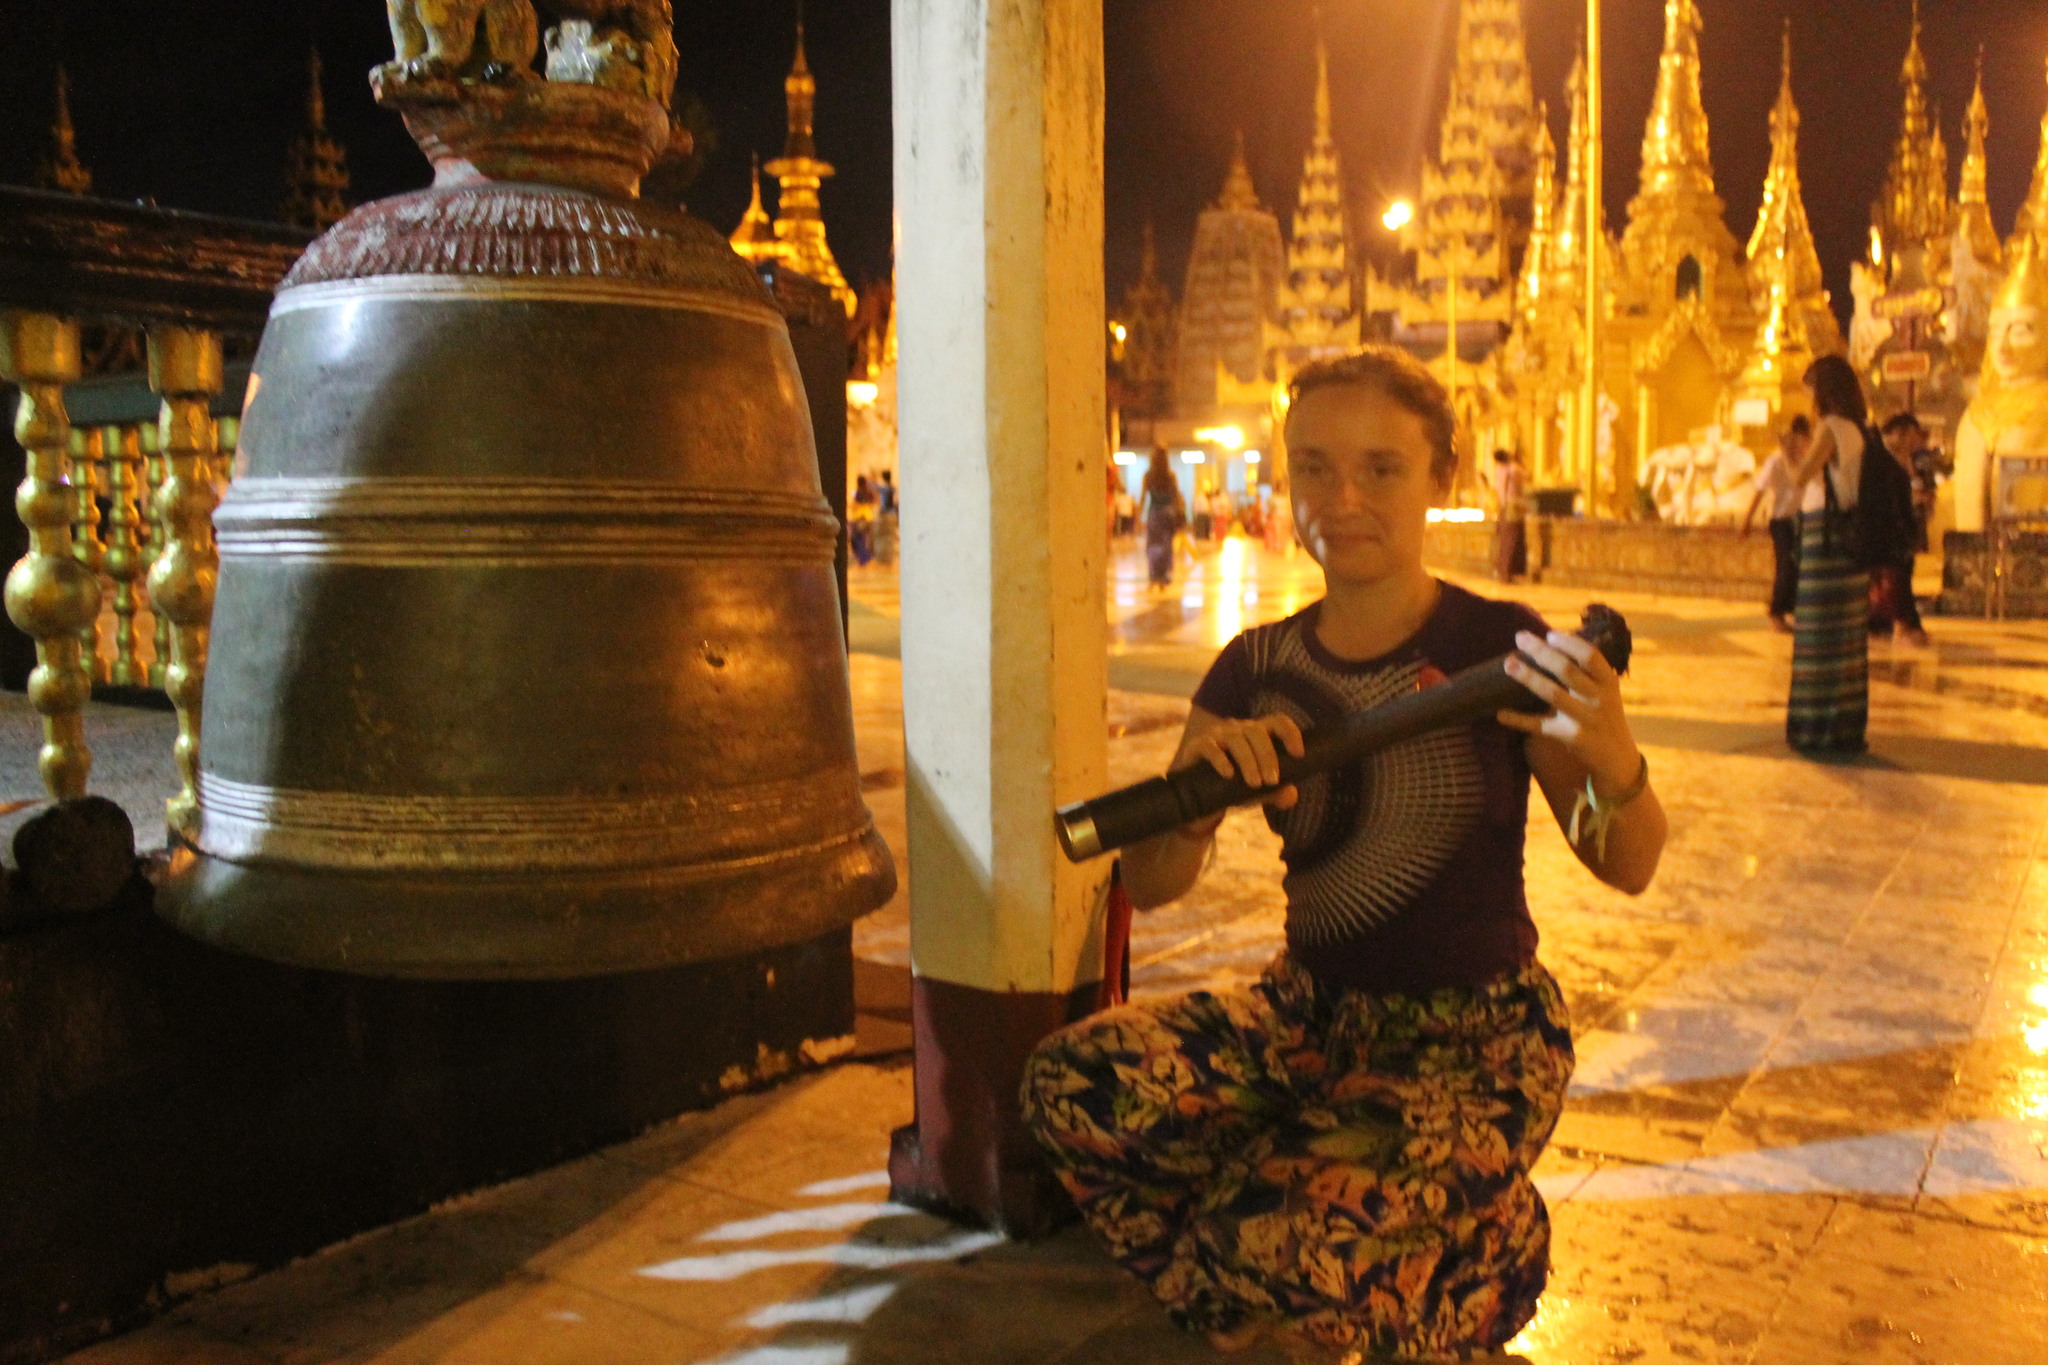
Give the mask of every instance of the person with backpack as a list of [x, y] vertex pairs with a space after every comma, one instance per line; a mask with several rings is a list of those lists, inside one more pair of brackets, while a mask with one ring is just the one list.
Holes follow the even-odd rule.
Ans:
[[1872, 446], [1887, 465], [1893, 463], [1866, 429], [1867, 409], [1860, 382], [1846, 358], [1831, 354], [1815, 361], [1804, 376], [1819, 416], [1812, 442], [1793, 470], [1793, 483], [1801, 489], [1799, 574], [1794, 615], [1794, 646], [1786, 738], [1793, 750], [1812, 755], [1847, 755], [1865, 751], [1868, 711], [1868, 635], [1870, 563], [1888, 551], [1858, 515], [1866, 472], [1879, 463], [1865, 458]]
[[1916, 466], [1924, 445], [1924, 429], [1912, 412], [1898, 413], [1883, 424], [1880, 435], [1882, 445], [1901, 475], [1893, 479], [1886, 470], [1883, 533], [1890, 553], [1872, 569], [1870, 632], [1878, 639], [1888, 634], [1922, 648], [1929, 644], [1912, 588], [1915, 556], [1926, 549], [1925, 522], [1921, 512], [1920, 475]]

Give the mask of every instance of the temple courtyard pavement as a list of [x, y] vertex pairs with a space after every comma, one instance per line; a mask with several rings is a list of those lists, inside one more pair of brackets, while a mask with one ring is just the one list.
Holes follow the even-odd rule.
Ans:
[[[1560, 624], [1596, 595], [1627, 612], [1640, 644], [1628, 695], [1674, 829], [1658, 884], [1639, 900], [1603, 890], [1578, 868], [1546, 814], [1532, 821], [1529, 887], [1547, 961], [1567, 988], [1580, 1057], [1571, 1105], [1539, 1174], [1554, 1217], [1554, 1276], [1540, 1315], [1512, 1348], [1540, 1365], [1678, 1361], [1762, 1365], [2040, 1365], [2048, 1343], [2048, 624], [1931, 620], [1932, 649], [1875, 648], [1871, 756], [1847, 766], [1797, 760], [1780, 740], [1790, 649], [1750, 603], [1515, 589]], [[154, 1325], [72, 1357], [76, 1365], [401, 1365], [623, 1365], [628, 1362], [720, 1362], [724, 1365], [1113, 1365], [1216, 1359], [1204, 1342], [1183, 1336], [1078, 1231], [1022, 1246], [889, 1204], [884, 1170], [889, 1130], [909, 1120], [907, 916], [901, 898], [857, 928], [861, 1047], [853, 1059], [560, 1168], [460, 1199], [261, 1277], [234, 1266], [199, 1268], [172, 1287], [189, 1296]], [[1119, 781], [1155, 772], [1170, 754], [1192, 685], [1224, 639], [1314, 599], [1314, 566], [1235, 540], [1184, 561], [1171, 592], [1149, 591], [1136, 547], [1120, 547], [1112, 581], [1111, 758]], [[1282, 923], [1272, 837], [1254, 814], [1228, 821], [1217, 866], [1189, 901], [1140, 919], [1132, 962], [1140, 997], [1247, 982], [1276, 949]], [[904, 853], [894, 577], [872, 568], [855, 574], [853, 675], [867, 797], [900, 859]], [[155, 830], [171, 781], [167, 716], [95, 707], [96, 783]], [[33, 716], [8, 696], [0, 798], [33, 799]]]

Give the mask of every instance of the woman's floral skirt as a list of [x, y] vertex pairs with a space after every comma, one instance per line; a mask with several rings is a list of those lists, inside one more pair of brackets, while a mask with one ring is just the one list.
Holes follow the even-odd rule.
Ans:
[[1454, 1357], [1502, 1347], [1532, 1318], [1548, 1274], [1549, 1215], [1528, 1174], [1557, 1123], [1574, 1061], [1567, 1014], [1555, 981], [1540, 964], [1479, 988], [1450, 988], [1419, 996], [1328, 992], [1284, 953], [1252, 990], [1123, 1007], [1080, 1022], [1046, 1039], [1027, 1065], [1022, 1095], [1026, 1120], [1088, 1222], [1114, 1256], [1150, 1287], [1182, 1327], [1218, 1331], [1260, 1316], [1287, 1320], [1314, 1340], [1383, 1355]]

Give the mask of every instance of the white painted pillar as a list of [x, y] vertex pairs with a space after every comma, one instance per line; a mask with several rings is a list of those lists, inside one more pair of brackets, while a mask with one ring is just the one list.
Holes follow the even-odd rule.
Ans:
[[1102, 971], [1098, 906], [1108, 866], [1070, 867], [1053, 838], [1053, 809], [1105, 786], [1104, 379], [1102, 0], [894, 0], [895, 119], [900, 445], [903, 496], [902, 631], [918, 1121], [898, 1134], [891, 1169], [897, 1197], [954, 1209], [1016, 1232], [1044, 1226], [1043, 1176], [1016, 1116], [1021, 1065], [1034, 1042], [1089, 1007]]

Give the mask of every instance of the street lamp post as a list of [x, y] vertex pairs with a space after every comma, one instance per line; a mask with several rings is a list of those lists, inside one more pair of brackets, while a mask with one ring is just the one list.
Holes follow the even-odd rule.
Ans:
[[1587, 191], [1585, 197], [1585, 324], [1584, 343], [1585, 355], [1581, 423], [1583, 429], [1582, 472], [1586, 515], [1594, 515], [1598, 486], [1598, 471], [1601, 387], [1600, 382], [1603, 300], [1599, 250], [1603, 229], [1604, 168], [1601, 0], [1587, 0]]

